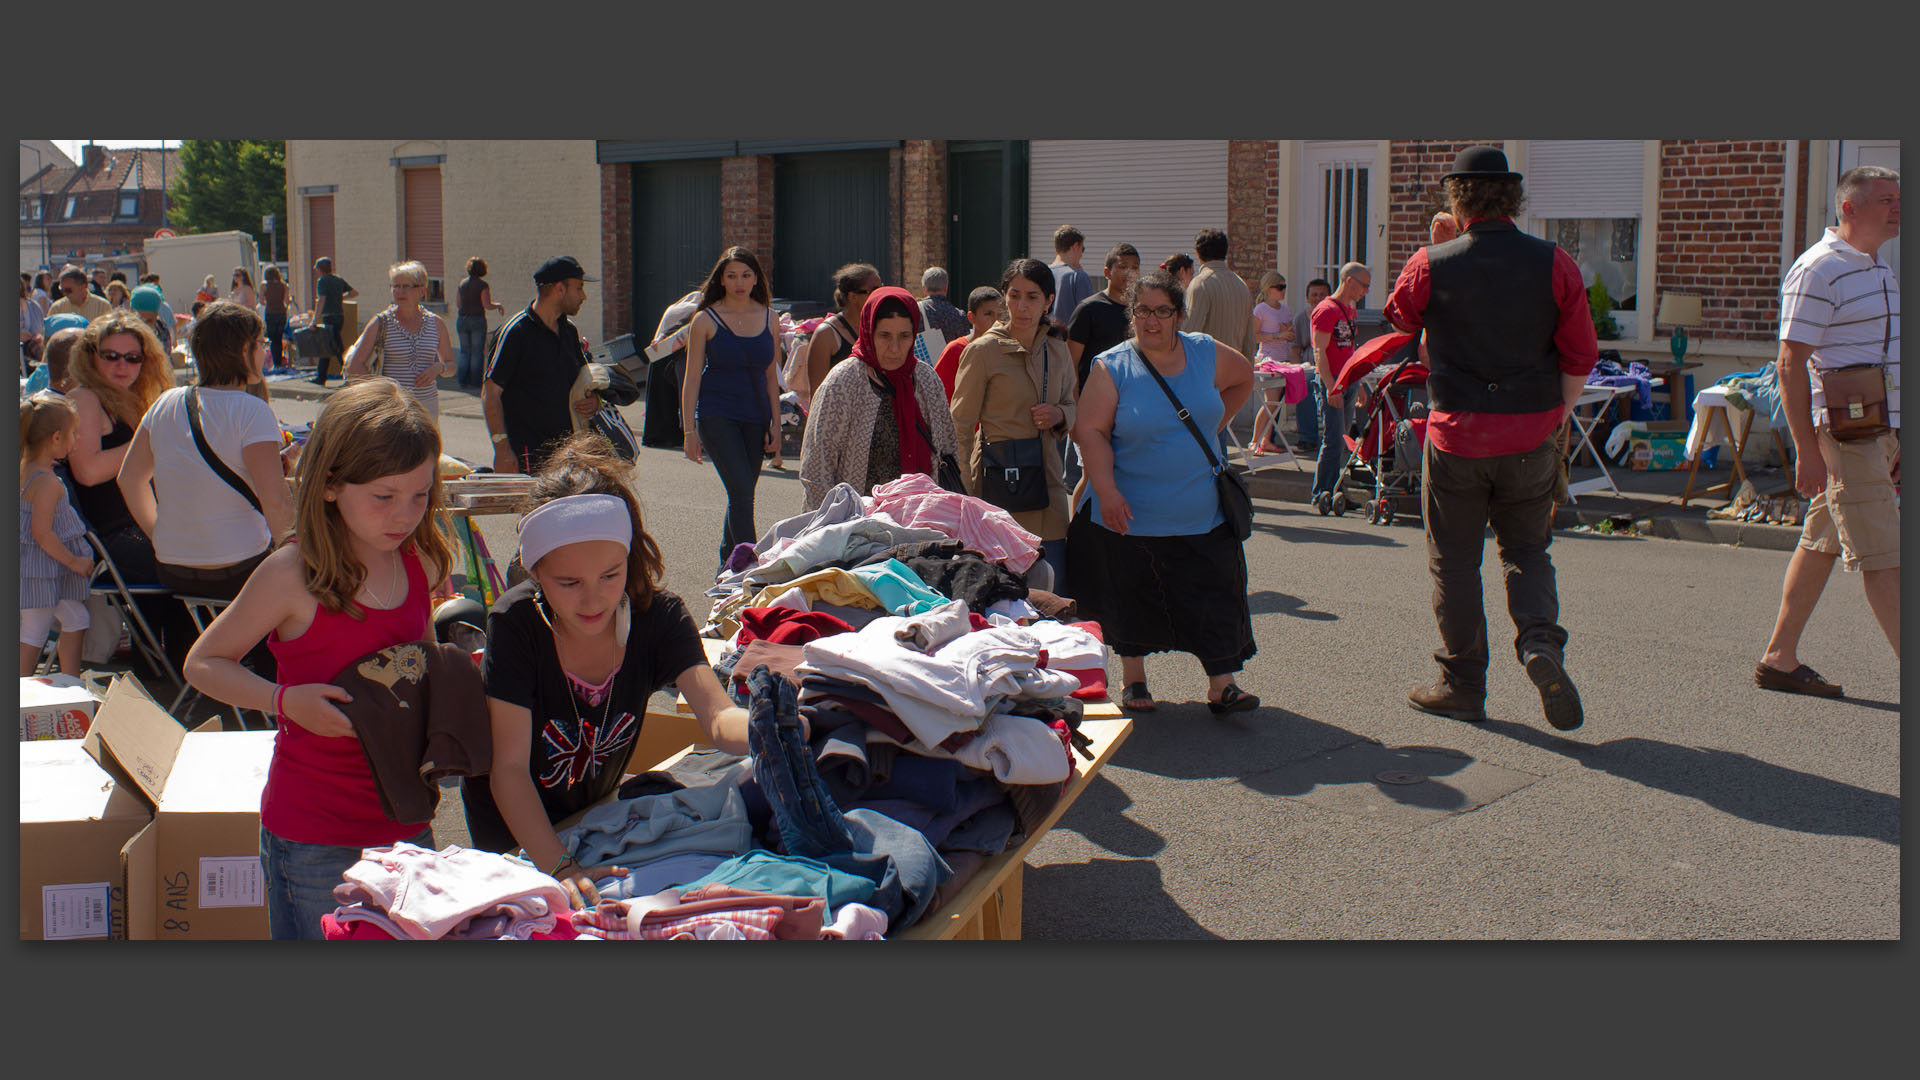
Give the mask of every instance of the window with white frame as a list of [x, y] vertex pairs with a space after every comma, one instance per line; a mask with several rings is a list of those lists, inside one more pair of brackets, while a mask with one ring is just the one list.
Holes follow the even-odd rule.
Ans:
[[1644, 146], [1640, 140], [1549, 140], [1529, 142], [1525, 170], [1526, 209], [1534, 234], [1556, 242], [1579, 264], [1586, 284], [1603, 283], [1614, 306], [1612, 314], [1621, 338], [1636, 337], [1639, 315], [1637, 288], [1644, 173]]
[[63, 220], [71, 219], [75, 212], [77, 204], [77, 196], [68, 196], [65, 204], [64, 211], [62, 216]]
[[135, 217], [138, 213], [138, 193], [123, 193], [119, 197], [117, 216], [124, 218]]

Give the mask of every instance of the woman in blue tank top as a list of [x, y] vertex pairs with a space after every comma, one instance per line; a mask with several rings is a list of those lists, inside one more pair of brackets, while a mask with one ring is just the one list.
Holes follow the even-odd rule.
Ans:
[[1083, 616], [1097, 620], [1123, 665], [1123, 708], [1147, 712], [1156, 706], [1145, 684], [1144, 658], [1152, 652], [1179, 651], [1196, 655], [1209, 681], [1208, 705], [1216, 715], [1258, 707], [1258, 698], [1239, 689], [1234, 678], [1254, 652], [1244, 551], [1221, 512], [1208, 450], [1180, 417], [1171, 392], [1209, 443], [1252, 393], [1253, 373], [1247, 357], [1205, 335], [1179, 332], [1185, 312], [1184, 291], [1171, 273], [1155, 269], [1135, 279], [1128, 302], [1134, 336], [1097, 356], [1081, 394], [1073, 436], [1082, 453], [1089, 498], [1078, 506], [1068, 532], [1068, 593], [1078, 600]]
[[686, 377], [681, 390], [684, 450], [690, 461], [701, 462], [703, 446], [711, 457], [729, 498], [718, 551], [721, 565], [737, 544], [753, 542], [757, 536], [752, 505], [763, 456], [771, 454], [774, 469], [782, 468], [778, 372], [774, 362], [779, 342], [777, 318], [770, 308], [770, 290], [757, 258], [747, 248], [727, 248], [710, 272], [688, 333]]

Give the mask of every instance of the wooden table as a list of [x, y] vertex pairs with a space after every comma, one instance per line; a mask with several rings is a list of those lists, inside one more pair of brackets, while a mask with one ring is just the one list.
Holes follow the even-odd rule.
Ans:
[[[1743, 421], [1736, 434], [1723, 394], [1717, 401], [1702, 405], [1698, 399], [1706, 397], [1708, 391], [1703, 390], [1696, 400], [1696, 410], [1703, 418], [1698, 448], [1689, 456], [1688, 479], [1684, 491], [1676, 500], [1684, 507], [1695, 497], [1703, 498], [1722, 493], [1731, 501], [1736, 496], [1740, 486], [1747, 479], [1742, 462], [1742, 455], [1750, 437], [1756, 414], [1753, 408], [1743, 409]], [[1706, 487], [1696, 492], [1694, 488], [1696, 475], [1716, 421], [1726, 430], [1731, 459], [1728, 480]], [[1783, 463], [1790, 466], [1792, 460], [1777, 428], [1770, 423], [1769, 431], [1775, 442]]]
[[[946, 905], [926, 913], [916, 924], [893, 938], [909, 940], [1016, 940], [1020, 938], [1022, 885], [1026, 856], [1074, 802], [1131, 733], [1133, 723], [1111, 702], [1087, 702], [1079, 730], [1091, 740], [1092, 761], [1074, 750], [1075, 774], [1049, 815], [1023, 842], [988, 859]], [[648, 710], [631, 761], [652, 761], [706, 745], [705, 733], [681, 695], [672, 713]], [[725, 651], [725, 643], [716, 639], [702, 638], [710, 664]]]

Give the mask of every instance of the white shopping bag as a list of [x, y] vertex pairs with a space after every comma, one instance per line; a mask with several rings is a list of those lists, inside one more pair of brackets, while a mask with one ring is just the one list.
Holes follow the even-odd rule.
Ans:
[[913, 351], [916, 358], [930, 366], [936, 364], [946, 344], [944, 337], [938, 329], [929, 328], [916, 335]]

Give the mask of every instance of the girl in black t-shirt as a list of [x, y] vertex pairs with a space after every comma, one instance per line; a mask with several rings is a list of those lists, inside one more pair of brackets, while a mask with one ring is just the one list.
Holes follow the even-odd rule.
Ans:
[[[474, 846], [499, 852], [521, 846], [529, 859], [561, 881], [577, 908], [599, 900], [593, 880], [564, 849], [552, 825], [608, 796], [618, 786], [652, 694], [672, 682], [687, 699], [714, 747], [747, 754], [747, 713], [730, 702], [703, 653], [694, 622], [680, 597], [658, 587], [663, 561], [624, 479], [632, 469], [595, 435], [583, 433], [557, 448], [538, 477], [520, 526], [520, 558], [532, 578], [505, 592], [490, 611], [483, 671], [494, 742], [490, 776], [465, 779], [462, 794]], [[597, 867], [601, 879], [618, 874]]]

